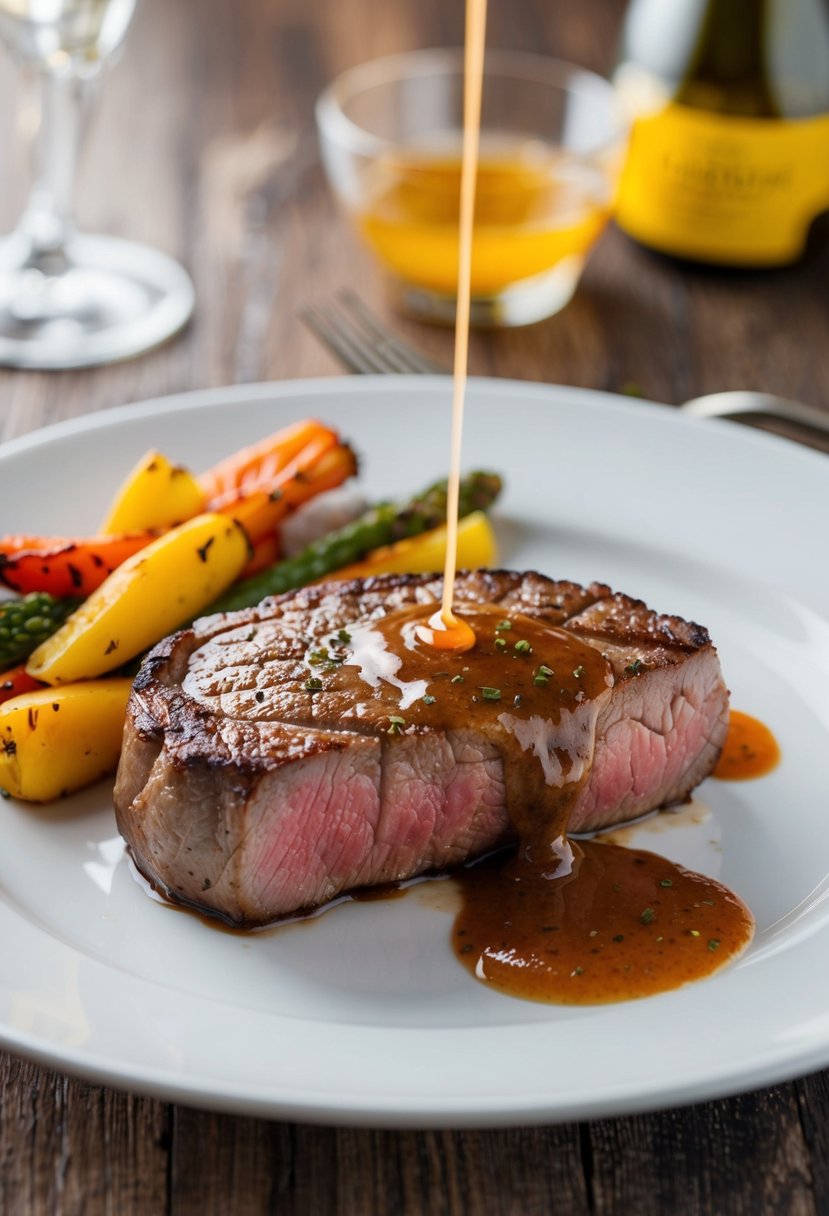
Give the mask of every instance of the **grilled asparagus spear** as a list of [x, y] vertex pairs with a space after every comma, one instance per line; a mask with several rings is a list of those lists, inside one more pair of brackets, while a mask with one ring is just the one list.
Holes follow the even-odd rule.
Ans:
[[[205, 612], [231, 611], [255, 605], [266, 596], [280, 594], [309, 584], [344, 566], [360, 561], [365, 555], [376, 548], [418, 535], [444, 523], [446, 518], [447, 487], [445, 480], [433, 484], [422, 493], [404, 503], [383, 503], [371, 509], [349, 524], [320, 538], [295, 557], [279, 562], [258, 574], [233, 586]], [[476, 510], [489, 509], [501, 491], [502, 479], [493, 472], [475, 471], [463, 478], [460, 487], [459, 513], [462, 517]]]

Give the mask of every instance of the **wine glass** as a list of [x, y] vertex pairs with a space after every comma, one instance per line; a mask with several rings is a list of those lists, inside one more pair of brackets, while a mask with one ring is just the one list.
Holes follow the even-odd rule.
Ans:
[[35, 67], [41, 94], [41, 124], [37, 143], [35, 180], [27, 204], [13, 233], [0, 240], [0, 365], [42, 369], [77, 368], [128, 358], [160, 343], [184, 326], [192, 311], [195, 296], [191, 280], [179, 264], [159, 251], [122, 239], [78, 234], [73, 221], [72, 196], [86, 101], [103, 64], [122, 42], [133, 13], [136, 0], [0, 0], [0, 37], [18, 60]]

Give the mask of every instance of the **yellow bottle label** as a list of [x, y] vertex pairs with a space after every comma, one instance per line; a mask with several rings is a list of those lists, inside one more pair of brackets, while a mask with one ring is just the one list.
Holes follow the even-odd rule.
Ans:
[[617, 210], [617, 222], [630, 236], [655, 249], [680, 257], [723, 264], [767, 266], [792, 262], [802, 253], [810, 225], [817, 215], [829, 208], [829, 116], [790, 120], [755, 119], [716, 114], [673, 103], [634, 121], [627, 161], [622, 175]]

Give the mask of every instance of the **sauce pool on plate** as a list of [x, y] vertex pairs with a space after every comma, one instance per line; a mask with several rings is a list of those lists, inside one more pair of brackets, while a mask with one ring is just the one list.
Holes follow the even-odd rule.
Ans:
[[760, 720], [738, 710], [730, 710], [728, 733], [724, 747], [713, 774], [718, 779], [735, 781], [755, 779], [766, 775], [776, 767], [781, 757], [780, 748], [771, 730]]
[[494, 858], [462, 871], [461, 882], [464, 903], [453, 928], [452, 945], [459, 960], [477, 979], [512, 997], [565, 1004], [607, 1003], [650, 996], [708, 976], [734, 960], [750, 942], [754, 921], [746, 905], [725, 886], [651, 853], [588, 840], [571, 843], [572, 861], [561, 860], [561, 877], [547, 872], [549, 867], [521, 848], [510, 859]]

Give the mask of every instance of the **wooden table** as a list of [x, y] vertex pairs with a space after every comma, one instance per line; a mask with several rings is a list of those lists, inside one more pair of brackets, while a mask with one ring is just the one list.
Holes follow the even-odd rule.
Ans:
[[[382, 279], [346, 228], [314, 164], [299, 175], [279, 170], [294, 139], [311, 128], [313, 98], [326, 81], [345, 66], [391, 50], [461, 42], [461, 5], [425, 0], [241, 0], [144, 0], [119, 64], [107, 81], [83, 166], [78, 213], [84, 227], [143, 239], [178, 255], [195, 275], [197, 316], [184, 336], [142, 359], [89, 372], [49, 374], [0, 372], [0, 437], [7, 439], [56, 420], [165, 393], [211, 385], [334, 373], [339, 369], [300, 323], [297, 308], [349, 283], [382, 310]], [[115, 1214], [342, 1213], [506, 1214], [587, 1213], [808, 1213], [829, 1211], [829, 1088], [825, 1074], [699, 1107], [587, 1124], [498, 1131], [394, 1132], [299, 1126], [203, 1112], [98, 1088], [5, 1055], [0, 1058], [0, 1211], [7, 1213]], [[473, 336], [472, 372], [618, 390], [632, 382], [647, 397], [670, 402], [722, 387], [755, 387], [829, 405], [829, 331], [826, 253], [819, 248], [804, 265], [784, 273], [752, 275], [686, 271], [634, 248], [615, 230], [603, 238], [573, 303], [556, 319], [524, 330]], [[541, 50], [608, 71], [622, 9], [620, 0], [491, 0], [490, 43]], [[0, 161], [4, 166], [0, 227], [10, 227], [24, 194], [23, 109], [13, 125], [21, 81], [5, 58], [0, 65]], [[399, 321], [399, 331], [445, 362], [450, 358], [450, 334]]]

